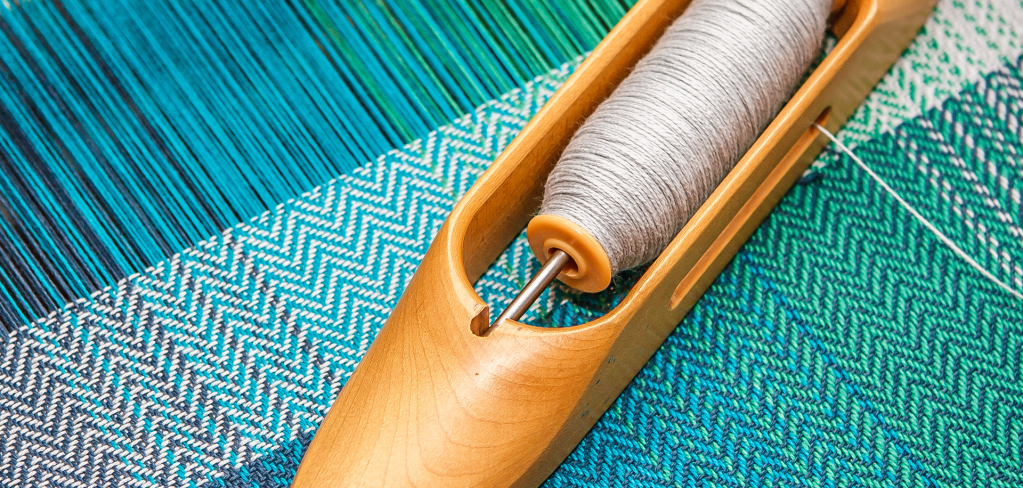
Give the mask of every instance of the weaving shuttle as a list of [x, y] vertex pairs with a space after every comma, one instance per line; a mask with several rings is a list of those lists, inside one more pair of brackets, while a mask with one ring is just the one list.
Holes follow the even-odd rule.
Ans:
[[916, 34], [933, 7], [934, 0], [847, 0], [836, 5], [830, 27], [839, 41], [693, 217], [641, 277], [621, 303], [603, 317], [582, 325], [556, 329], [537, 327], [511, 320], [489, 329], [492, 312], [473, 290], [473, 284], [536, 213], [544, 182], [577, 127], [607, 97], [687, 5], [688, 1], [646, 0], [637, 3], [469, 191], [450, 214], [383, 329], [339, 395], [307, 451], [292, 485], [296, 488], [355, 486], [477, 487], [530, 487], [539, 485], [557, 467], [646, 362], [827, 142], [814, 126], [815, 122], [834, 132], [845, 122]]

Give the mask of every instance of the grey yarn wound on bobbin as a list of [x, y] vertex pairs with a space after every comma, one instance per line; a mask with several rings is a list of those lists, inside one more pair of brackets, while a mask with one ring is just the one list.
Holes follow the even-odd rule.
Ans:
[[646, 263], [658, 256], [770, 122], [796, 88], [809, 64], [820, 50], [832, 1], [826, 0], [695, 0], [614, 92], [575, 134], [548, 179], [540, 213], [566, 218], [589, 232], [606, 250], [614, 273]]

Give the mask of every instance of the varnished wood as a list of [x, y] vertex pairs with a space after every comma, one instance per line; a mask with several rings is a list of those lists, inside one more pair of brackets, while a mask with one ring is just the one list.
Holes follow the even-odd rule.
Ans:
[[392, 314], [334, 404], [307, 451], [292, 485], [296, 488], [367, 487], [536, 487], [554, 470], [646, 362], [825, 143], [811, 124], [818, 119], [831, 130], [839, 128], [909, 43], [933, 7], [934, 0], [848, 0], [833, 26], [841, 40], [686, 226], [642, 276], [621, 304], [602, 318], [577, 326], [550, 330], [510, 321], [482, 336], [476, 334], [489, 319], [488, 308], [471, 286], [525, 225], [539, 205], [543, 182], [575, 129], [614, 88], [686, 5], [688, 1], [640, 0], [456, 206], [445, 223]]

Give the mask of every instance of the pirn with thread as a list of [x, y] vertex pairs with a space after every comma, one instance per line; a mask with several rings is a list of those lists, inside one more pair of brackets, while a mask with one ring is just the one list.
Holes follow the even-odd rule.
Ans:
[[527, 227], [534, 254], [547, 262], [495, 322], [519, 318], [558, 274], [571, 287], [590, 293], [605, 289], [616, 272], [649, 262], [660, 254], [772, 119], [794, 90], [810, 63], [819, 55], [832, 0], [803, 0], [792, 2], [698, 0], [674, 23], [609, 98], [603, 102], [574, 135], [547, 181], [540, 213]]

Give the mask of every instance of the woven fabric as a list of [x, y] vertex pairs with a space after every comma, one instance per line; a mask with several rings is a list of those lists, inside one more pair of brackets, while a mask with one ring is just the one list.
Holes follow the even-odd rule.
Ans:
[[[546, 486], [1017, 486], [1023, 483], [1023, 380], [1020, 367], [1023, 307], [960, 261], [841, 156], [825, 152], [815, 179], [792, 190], [641, 373], [549, 481]], [[409, 144], [129, 278], [23, 328], [0, 350], [0, 486], [120, 487], [125, 486], [287, 486], [311, 434], [378, 331], [448, 212], [457, 200], [572, 71], [577, 60]], [[843, 132], [860, 156], [985, 267], [1014, 286], [1023, 289], [1021, 192], [1023, 188], [1023, 95], [1022, 2], [947, 2]], [[531, 312], [527, 320], [565, 326], [599, 314], [620, 299], [634, 273], [605, 295], [579, 296], [554, 287]], [[501, 307], [534, 267], [520, 238], [476, 285], [492, 307]]]

